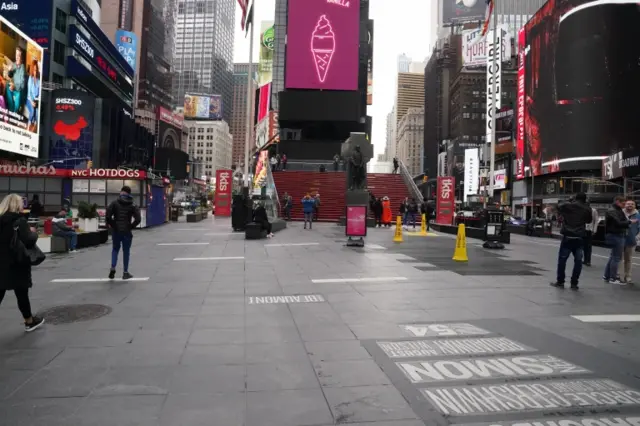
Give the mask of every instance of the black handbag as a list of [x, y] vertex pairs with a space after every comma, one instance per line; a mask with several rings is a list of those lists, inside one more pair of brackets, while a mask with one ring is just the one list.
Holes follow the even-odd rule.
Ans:
[[10, 245], [11, 252], [13, 253], [15, 263], [22, 265], [28, 264], [32, 266], [36, 266], [42, 263], [46, 259], [46, 255], [41, 251], [37, 245], [35, 245], [31, 248], [27, 248], [19, 237], [19, 228], [15, 225], [13, 236]]

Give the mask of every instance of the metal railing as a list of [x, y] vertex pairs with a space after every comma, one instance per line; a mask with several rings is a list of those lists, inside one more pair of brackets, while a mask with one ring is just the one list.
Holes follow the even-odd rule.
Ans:
[[345, 172], [345, 164], [342, 160], [338, 164], [337, 171], [333, 161], [323, 160], [291, 160], [287, 162], [286, 170], [295, 171], [319, 171], [322, 165], [324, 167], [326, 172]]
[[424, 198], [413, 178], [402, 161], [398, 160], [399, 166], [399, 171], [404, 181], [407, 186], [412, 197], [415, 198], [418, 203], [422, 203], [424, 200]]
[[270, 167], [267, 167], [266, 192], [265, 208], [270, 219], [276, 219], [280, 217], [281, 208], [280, 201], [272, 171]]

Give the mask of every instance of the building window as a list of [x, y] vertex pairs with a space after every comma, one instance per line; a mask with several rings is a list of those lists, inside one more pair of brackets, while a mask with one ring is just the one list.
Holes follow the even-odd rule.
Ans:
[[54, 51], [53, 58], [55, 62], [61, 65], [65, 65], [65, 45], [61, 43], [56, 40], [55, 42], [54, 40]]
[[66, 34], [66, 24], [67, 14], [63, 11], [58, 8], [56, 8], [55, 23], [55, 28], [59, 31], [65, 34]]
[[184, 3], [179, 3], [178, 6], [178, 13], [180, 14], [184, 14], [185, 10], [185, 7]]
[[462, 115], [464, 119], [469, 119], [470, 117], [470, 113], [463, 113]]
[[64, 79], [61, 75], [54, 73], [53, 72], [52, 78], [52, 82], [55, 84], [63, 85], [64, 83]]

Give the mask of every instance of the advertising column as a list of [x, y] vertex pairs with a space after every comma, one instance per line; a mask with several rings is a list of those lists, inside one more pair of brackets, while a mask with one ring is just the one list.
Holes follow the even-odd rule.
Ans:
[[468, 196], [477, 194], [479, 185], [479, 152], [478, 148], [474, 148], [465, 150], [464, 183], [464, 202], [468, 202]]
[[231, 216], [232, 171], [233, 170], [216, 170], [216, 188], [214, 201], [215, 213], [216, 216]]
[[436, 206], [436, 223], [446, 225], [452, 225], [455, 209], [455, 178], [450, 176], [437, 177], [437, 192], [438, 196]]
[[260, 47], [258, 69], [258, 86], [261, 86], [272, 81], [272, 73], [274, 49], [275, 33], [273, 21], [261, 21], [260, 40]]

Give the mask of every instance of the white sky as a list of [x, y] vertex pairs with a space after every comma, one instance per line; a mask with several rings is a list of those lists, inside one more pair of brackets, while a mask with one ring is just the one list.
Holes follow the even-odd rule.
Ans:
[[[375, 147], [376, 155], [383, 152], [386, 142], [386, 116], [392, 109], [397, 70], [397, 56], [404, 53], [416, 61], [423, 61], [430, 53], [435, 31], [429, 24], [435, 21], [431, 16], [433, 0], [395, 0], [391, 2], [387, 0], [370, 0], [370, 18], [374, 20], [374, 54], [373, 105], [368, 107], [368, 113], [373, 119], [372, 141]], [[274, 20], [275, 0], [256, 0], [254, 15], [255, 27], [253, 60], [258, 61], [258, 44], [260, 20]], [[239, 24], [241, 15], [240, 7], [236, 7], [236, 27], [234, 57], [234, 62], [248, 62], [249, 54], [249, 39], [240, 28]]]

